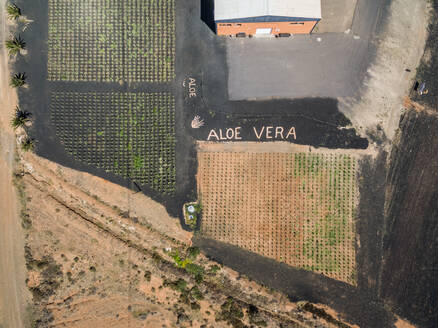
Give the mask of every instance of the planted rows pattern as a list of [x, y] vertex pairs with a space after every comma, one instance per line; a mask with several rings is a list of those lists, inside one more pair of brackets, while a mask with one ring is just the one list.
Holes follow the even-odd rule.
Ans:
[[175, 190], [175, 155], [174, 104], [173, 96], [167, 93], [146, 94], [142, 93], [102, 93], [94, 92], [86, 93], [64, 92], [56, 92], [51, 94], [51, 100], [50, 109], [52, 122], [56, 128], [57, 135], [68, 153], [81, 162], [100, 168], [124, 178], [130, 179], [141, 185], [146, 185], [163, 195], [172, 195]]
[[48, 74], [48, 79], [55, 81], [61, 80], [76, 81], [99, 81], [112, 82], [121, 80], [135, 82], [170, 82], [174, 77], [175, 39], [175, 15], [174, 0], [83, 0], [79, 1], [63, 0], [49, 0]]
[[199, 164], [198, 175], [198, 189], [203, 208], [201, 231], [206, 236], [229, 243], [294, 266], [319, 273], [355, 285], [356, 281], [354, 210], [358, 193], [356, 181], [357, 160], [347, 155], [333, 154], [277, 153], [227, 153], [199, 152], [198, 157]]

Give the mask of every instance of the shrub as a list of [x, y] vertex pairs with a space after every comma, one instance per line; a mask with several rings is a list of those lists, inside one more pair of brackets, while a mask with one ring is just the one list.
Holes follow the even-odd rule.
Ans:
[[199, 283], [203, 281], [204, 270], [203, 267], [193, 263], [187, 263], [186, 267], [185, 265], [185, 270], [190, 274], [194, 276], [197, 283]]
[[182, 280], [181, 278], [177, 280], [172, 282], [167, 280], [162, 284], [165, 286], [167, 286], [176, 291], [183, 292], [184, 292], [187, 285], [187, 283], [183, 278]]
[[190, 247], [187, 249], [188, 255], [187, 253], [187, 257], [193, 260], [195, 260], [200, 253], [200, 251], [198, 247], [192, 246], [194, 247]]
[[8, 4], [6, 8], [7, 14], [9, 18], [10, 19], [14, 19], [14, 20], [18, 19], [21, 15], [21, 10], [17, 5], [13, 4]]
[[250, 305], [248, 310], [249, 320], [250, 323], [259, 327], [266, 327], [267, 325], [267, 324], [260, 315], [259, 311], [257, 307], [253, 305]]
[[240, 308], [236, 303], [232, 297], [228, 297], [226, 301], [222, 304], [221, 309], [222, 311], [217, 315], [216, 320], [219, 321], [225, 321], [234, 327], [245, 327], [245, 326], [241, 320], [244, 316], [243, 312]]
[[202, 293], [197, 286], [194, 286], [190, 291], [190, 295], [193, 299], [198, 300], [203, 300], [204, 298], [203, 294]]
[[25, 49], [26, 44], [24, 40], [19, 36], [17, 37], [13, 37], [12, 39], [8, 40], [5, 41], [6, 48], [7, 48], [10, 55], [17, 55], [21, 50]]
[[191, 309], [197, 311], [198, 309], [199, 311], [201, 307], [200, 307], [199, 303], [195, 302], [194, 302], [190, 303], [190, 305]]
[[220, 270], [220, 267], [217, 265], [213, 265], [209, 267], [208, 273], [214, 275]]
[[14, 129], [14, 130], [25, 125], [30, 119], [31, 114], [28, 112], [20, 110], [18, 106], [17, 106], [15, 110], [15, 113], [11, 121], [11, 125]]
[[26, 139], [22, 141], [21, 145], [21, 149], [24, 151], [32, 151], [34, 148], [34, 140], [28, 137]]
[[10, 85], [13, 87], [21, 87], [26, 83], [26, 79], [27, 77], [25, 73], [15, 73], [11, 78]]
[[183, 259], [183, 258], [180, 257], [179, 252], [177, 249], [175, 252], [171, 254], [171, 255], [174, 260], [176, 266], [180, 268], [185, 268], [187, 264], [191, 263], [191, 260], [188, 258]]
[[138, 309], [140, 310], [136, 310], [132, 311], [133, 318], [134, 317], [143, 320], [145, 320], [147, 317], [149, 313], [148, 310], [144, 309]]

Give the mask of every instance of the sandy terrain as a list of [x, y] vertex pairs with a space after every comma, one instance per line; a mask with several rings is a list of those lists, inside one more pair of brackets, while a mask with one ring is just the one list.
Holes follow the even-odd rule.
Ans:
[[[116, 206], [115, 211], [120, 214], [136, 218], [143, 224], [147, 226], [151, 226], [163, 235], [165, 235], [185, 244], [189, 243], [192, 234], [185, 231], [180, 228], [178, 219], [169, 216], [165, 208], [160, 204], [147, 197], [142, 193], [136, 192], [120, 186], [98, 177], [82, 172], [66, 168], [48, 160], [28, 154], [25, 158], [30, 161], [26, 167], [32, 171], [32, 163], [36, 163], [45, 173], [55, 177], [53, 179], [61, 178], [70, 181], [71, 185], [67, 184], [63, 184], [59, 187], [72, 194], [80, 190], [87, 196], [92, 196], [95, 205], [101, 202], [110, 206]], [[36, 174], [41, 173], [41, 170], [37, 170]]]
[[[215, 318], [222, 316], [225, 299], [231, 296], [244, 313], [243, 322], [249, 325], [250, 317], [248, 307], [250, 303], [258, 307], [257, 317], [266, 322], [268, 327], [275, 327], [280, 322], [306, 327], [313, 326], [318, 322], [323, 327], [332, 327], [330, 323], [314, 319], [311, 313], [299, 309], [298, 304], [290, 303], [284, 295], [267, 289], [242, 277], [238, 273], [224, 267], [216, 273], [208, 273], [214, 263], [200, 255], [194, 262], [204, 268], [205, 274], [204, 280], [199, 283], [187, 272], [176, 267], [167, 250], [179, 249], [182, 255], [190, 242], [191, 234], [179, 229], [179, 221], [161, 213], [161, 205], [140, 194], [136, 195], [119, 186], [49, 162], [29, 153], [21, 161], [23, 172], [19, 185], [25, 188], [28, 217], [26, 255], [28, 269], [27, 284], [32, 291], [35, 303], [33, 320], [40, 320], [55, 327], [87, 327], [94, 326], [117, 327], [200, 327], [204, 325], [216, 327], [229, 327], [229, 322]], [[184, 293], [174, 287], [179, 278], [185, 281]], [[200, 290], [203, 299], [195, 299], [192, 292], [195, 288]], [[158, 213], [145, 218], [141, 213]], [[93, 188], [93, 195], [89, 194], [88, 188]], [[141, 203], [147, 204], [140, 212]], [[115, 200], [120, 208], [113, 206]], [[171, 233], [166, 235], [165, 228]]]
[[[9, 73], [6, 48], [2, 46], [0, 56], [0, 180], [0, 326], [13, 328], [18, 327], [23, 327], [23, 318], [27, 295], [25, 284], [24, 246], [16, 194], [12, 182], [12, 174], [15, 163], [15, 135], [9, 123], [17, 101], [16, 94], [9, 88]], [[0, 0], [1, 11], [0, 18], [0, 41], [3, 45], [8, 29], [3, 8], [6, 0]]]
[[374, 62], [368, 70], [368, 74], [361, 95], [356, 98], [340, 98], [340, 108], [352, 122], [354, 127], [363, 135], [367, 133], [374, 133], [377, 125], [381, 126], [387, 138], [392, 139], [397, 128], [403, 107], [403, 99], [413, 84], [416, 69], [423, 54], [427, 33], [427, 8], [426, 1], [393, 0], [389, 8], [389, 15], [383, 32], [378, 40], [378, 49]]

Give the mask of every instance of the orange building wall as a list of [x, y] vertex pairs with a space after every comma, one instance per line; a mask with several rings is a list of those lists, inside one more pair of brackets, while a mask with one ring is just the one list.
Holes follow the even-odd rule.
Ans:
[[301, 34], [309, 34], [312, 30], [318, 21], [298, 21], [296, 22], [263, 22], [241, 23], [217, 23], [216, 25], [217, 35], [230, 35], [234, 36], [239, 33], [245, 33], [248, 35], [256, 35], [256, 28], [272, 28], [271, 34], [276, 35], [280, 33]]

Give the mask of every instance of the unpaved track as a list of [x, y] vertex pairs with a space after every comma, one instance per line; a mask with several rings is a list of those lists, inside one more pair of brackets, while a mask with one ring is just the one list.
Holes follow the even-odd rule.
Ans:
[[[15, 134], [9, 125], [10, 118], [17, 100], [15, 93], [8, 87], [8, 79], [9, 75], [6, 50], [3, 46], [0, 51], [0, 173], [0, 326], [7, 328], [23, 327], [24, 297], [26, 292], [25, 279], [24, 244], [20, 223], [17, 196], [12, 183], [12, 176], [14, 161]], [[1, 12], [0, 19], [1, 26], [0, 41], [2, 45], [8, 34], [8, 29], [4, 15], [5, 0], [0, 0], [0, 8]]]

